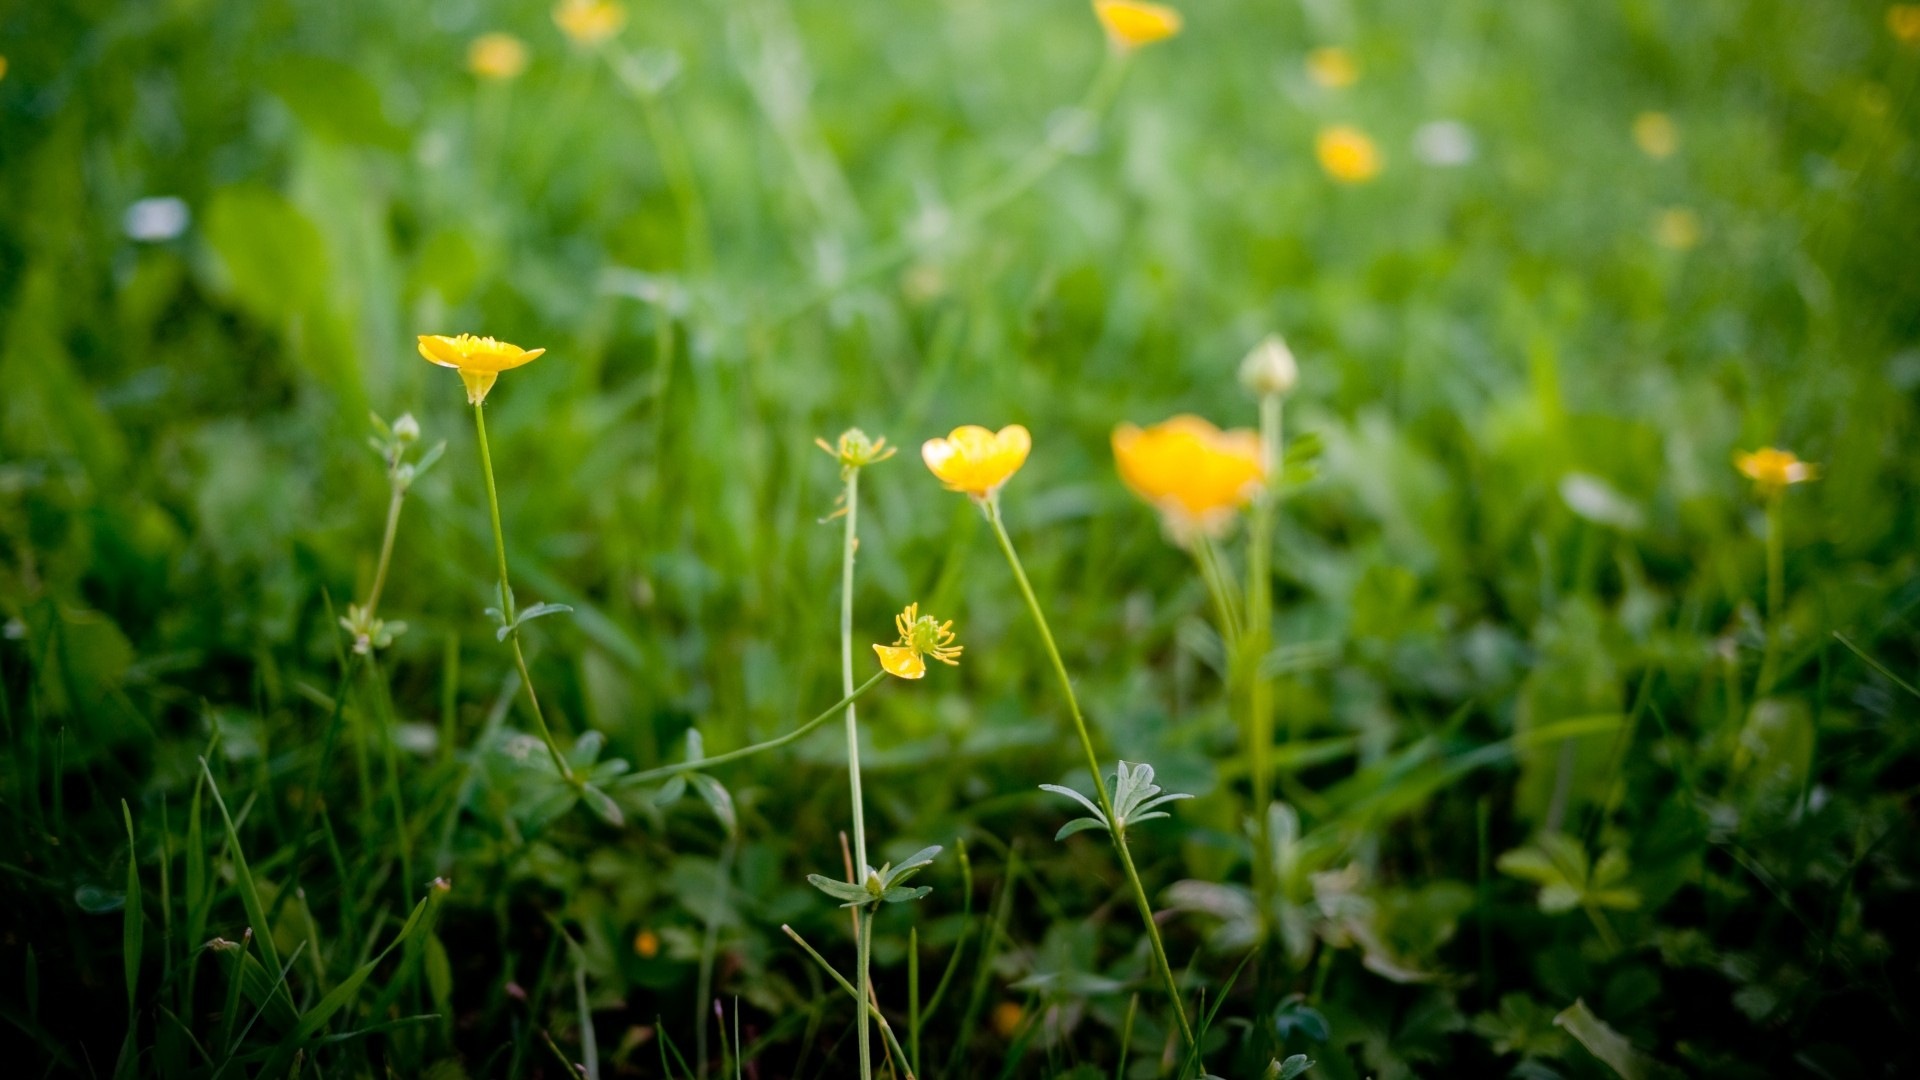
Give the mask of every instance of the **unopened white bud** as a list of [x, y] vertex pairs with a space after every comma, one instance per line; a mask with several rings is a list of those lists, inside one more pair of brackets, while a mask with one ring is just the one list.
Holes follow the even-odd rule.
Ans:
[[1244, 387], [1257, 396], [1284, 395], [1293, 391], [1298, 379], [1298, 368], [1293, 354], [1280, 335], [1270, 334], [1259, 342], [1245, 357], [1240, 368], [1239, 377]]
[[419, 424], [411, 414], [407, 413], [398, 418], [393, 424], [392, 430], [395, 437], [401, 441], [410, 443], [418, 439], [421, 433]]

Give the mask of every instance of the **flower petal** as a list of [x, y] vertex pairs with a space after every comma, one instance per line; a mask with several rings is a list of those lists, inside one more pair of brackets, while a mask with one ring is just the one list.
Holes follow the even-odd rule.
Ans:
[[924, 660], [918, 652], [910, 648], [894, 646], [885, 646], [876, 644], [873, 647], [884, 670], [899, 678], [914, 680], [922, 678], [926, 671]]

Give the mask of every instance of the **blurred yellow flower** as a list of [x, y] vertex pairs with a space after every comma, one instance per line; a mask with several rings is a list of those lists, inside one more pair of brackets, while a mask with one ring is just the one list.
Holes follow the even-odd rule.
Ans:
[[1638, 114], [1633, 121], [1632, 137], [1642, 152], [1655, 159], [1664, 159], [1674, 154], [1678, 148], [1679, 135], [1677, 126], [1670, 116], [1662, 112], [1646, 111]]
[[7, 73], [8, 65], [7, 59], [4, 55], [0, 55], [0, 80], [4, 80]]
[[1030, 432], [1017, 423], [994, 432], [976, 425], [956, 427], [947, 437], [927, 440], [922, 447], [923, 460], [932, 473], [951, 490], [965, 493], [978, 500], [991, 499], [1006, 481], [1022, 467], [1031, 449]]
[[1192, 415], [1180, 415], [1144, 429], [1131, 424], [1121, 424], [1112, 432], [1112, 445], [1119, 474], [1129, 488], [1161, 512], [1173, 537], [1182, 544], [1199, 535], [1217, 536], [1231, 525], [1234, 513], [1256, 495], [1264, 478], [1259, 435], [1247, 429], [1222, 431], [1206, 420]]
[[1890, 5], [1886, 15], [1887, 26], [1896, 39], [1907, 45], [1920, 45], [1920, 4], [1903, 3]]
[[1113, 47], [1120, 52], [1128, 52], [1136, 48], [1164, 40], [1178, 34], [1184, 24], [1181, 15], [1173, 8], [1140, 0], [1094, 0], [1093, 5], [1096, 16], [1104, 28]]
[[1323, 169], [1329, 176], [1343, 183], [1363, 183], [1377, 176], [1381, 168], [1380, 157], [1373, 141], [1357, 128], [1347, 125], [1335, 125], [1322, 130], [1316, 138], [1316, 154]]
[[636, 955], [643, 959], [650, 960], [656, 958], [660, 952], [661, 944], [659, 937], [652, 929], [643, 928], [636, 933], [633, 942], [633, 949]]
[[1312, 50], [1307, 57], [1306, 66], [1310, 79], [1323, 88], [1334, 89], [1348, 87], [1357, 81], [1359, 74], [1357, 66], [1347, 50], [1336, 46], [1324, 46]]
[[491, 389], [499, 373], [526, 364], [544, 353], [545, 349], [528, 350], [488, 337], [461, 334], [456, 336], [418, 335], [418, 346], [420, 354], [432, 363], [457, 370], [466, 388], [470, 404], [480, 405]]
[[1734, 463], [1739, 472], [1754, 481], [1757, 493], [1767, 497], [1777, 494], [1790, 485], [1811, 481], [1818, 477], [1818, 465], [1803, 462], [1792, 452], [1766, 446], [1751, 452], [1736, 453]]
[[528, 62], [527, 48], [519, 39], [509, 34], [496, 32], [482, 35], [471, 43], [468, 54], [468, 67], [473, 74], [484, 79], [500, 81], [513, 79], [523, 72]]
[[921, 616], [916, 603], [910, 605], [895, 619], [900, 638], [894, 646], [873, 645], [884, 671], [897, 677], [912, 680], [922, 678], [926, 672], [925, 657], [929, 657], [952, 666], [957, 666], [964, 646], [953, 645], [952, 620], [942, 624], [932, 616]]
[[1019, 1004], [1011, 1001], [1002, 1001], [995, 1006], [991, 1015], [991, 1021], [995, 1031], [1002, 1039], [1011, 1039], [1019, 1030], [1025, 1018], [1025, 1012]]
[[1662, 246], [1671, 250], [1684, 252], [1693, 249], [1700, 241], [1704, 230], [1698, 216], [1694, 211], [1684, 207], [1673, 207], [1662, 211], [1655, 221], [1654, 239]]
[[624, 26], [627, 16], [624, 6], [611, 0], [562, 0], [553, 11], [553, 21], [574, 43], [584, 46], [596, 45], [614, 36]]

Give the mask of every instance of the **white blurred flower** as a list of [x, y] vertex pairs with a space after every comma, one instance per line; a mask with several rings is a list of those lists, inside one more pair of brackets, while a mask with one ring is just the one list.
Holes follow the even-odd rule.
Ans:
[[1426, 164], [1441, 167], [1453, 167], [1469, 164], [1477, 155], [1477, 146], [1473, 131], [1465, 124], [1456, 120], [1435, 120], [1421, 125], [1414, 135], [1414, 147], [1417, 157]]
[[157, 242], [175, 239], [184, 233], [191, 219], [191, 213], [186, 203], [177, 197], [161, 196], [140, 199], [129, 206], [123, 217], [123, 229], [129, 238], [142, 242]]
[[1570, 472], [1561, 478], [1559, 489], [1563, 502], [1575, 513], [1589, 521], [1627, 531], [1638, 530], [1644, 524], [1644, 513], [1639, 506], [1599, 477], [1579, 472]]

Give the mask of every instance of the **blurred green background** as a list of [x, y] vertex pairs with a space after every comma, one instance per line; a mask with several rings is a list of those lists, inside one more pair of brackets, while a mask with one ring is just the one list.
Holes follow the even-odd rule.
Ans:
[[[884, 641], [908, 600], [957, 622], [964, 665], [880, 689], [862, 711], [869, 824], [884, 855], [942, 842], [930, 899], [880, 918], [876, 977], [899, 1026], [911, 925], [927, 990], [959, 949], [953, 989], [926, 1021], [923, 1075], [1111, 1076], [1134, 991], [1133, 1073], [1158, 1076], [1167, 1017], [1106, 847], [1052, 840], [1079, 757], [1045, 659], [985, 524], [916, 461], [919, 442], [960, 423], [1027, 424], [1035, 448], [1005, 507], [1103, 748], [1200, 797], [1133, 835], [1177, 962], [1222, 1010], [1207, 1058], [1219, 1075], [1259, 1076], [1269, 1051], [1310, 1055], [1314, 1077], [1615, 1074], [1591, 1027], [1551, 1021], [1578, 1000], [1632, 1048], [1640, 1074], [1894, 1076], [1915, 1068], [1916, 709], [1915, 390], [1920, 387], [1920, 12], [1873, 2], [1187, 2], [1184, 33], [1132, 55], [1108, 105], [1095, 87], [1110, 50], [1085, 2], [631, 1], [617, 36], [572, 43], [542, 1], [50, 0], [0, 9], [0, 719], [1, 1014], [33, 1074], [203, 1075], [265, 1071], [285, 1030], [232, 1031], [224, 970], [192, 939], [182, 887], [200, 858], [207, 938], [249, 926], [222, 820], [197, 793], [205, 753], [275, 922], [302, 1013], [381, 947], [436, 873], [454, 882], [431, 930], [385, 960], [304, 1065], [320, 1075], [563, 1075], [562, 1057], [608, 1075], [662, 1075], [662, 1040], [722, 1067], [736, 1018], [758, 1076], [850, 1075], [852, 1011], [778, 926], [848, 961], [846, 921], [803, 875], [838, 872], [847, 798], [838, 729], [724, 770], [738, 835], [692, 797], [612, 829], [583, 812], [526, 821], [493, 767], [500, 732], [531, 728], [487, 618], [495, 574], [476, 447], [457, 378], [417, 357], [415, 333], [488, 333], [549, 354], [503, 377], [487, 403], [507, 536], [521, 598], [574, 605], [522, 635], [563, 744], [591, 729], [637, 768], [680, 760], [689, 727], [716, 753], [782, 732], [839, 696], [837, 470], [812, 442], [856, 424], [906, 450], [866, 474], [855, 641]], [[1275, 550], [1285, 794], [1299, 828], [1287, 898], [1296, 940], [1230, 989], [1245, 940], [1247, 773], [1200, 580], [1111, 469], [1110, 428], [1194, 410], [1227, 427], [1253, 423], [1235, 365], [1272, 330], [1301, 360], [1286, 419], [1297, 450]], [[335, 620], [371, 579], [388, 494], [367, 413], [412, 413], [445, 454], [407, 501], [382, 614], [409, 625], [354, 697], [298, 898], [283, 901], [346, 643]], [[1787, 493], [1780, 685], [1755, 693], [1766, 628], [1763, 508], [1731, 454], [1771, 443], [1820, 464], [1821, 479]], [[1558, 836], [1579, 850], [1571, 906], [1495, 862]], [[1315, 160], [1316, 136], [1336, 124], [1372, 139], [1379, 174], [1343, 183]], [[491, 31], [524, 43], [525, 71], [491, 79], [468, 70], [469, 44]], [[130, 859], [145, 933], [131, 1015], [122, 983]]]

